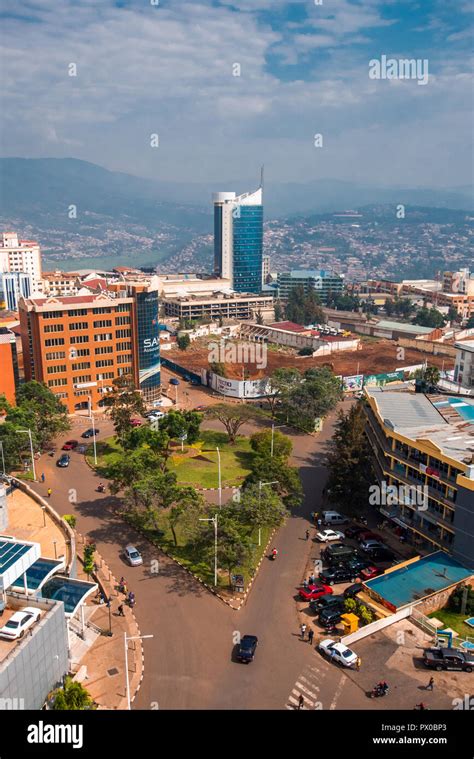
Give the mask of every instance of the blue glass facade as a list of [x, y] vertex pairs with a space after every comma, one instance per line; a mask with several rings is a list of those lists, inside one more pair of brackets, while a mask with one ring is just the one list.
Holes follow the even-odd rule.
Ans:
[[214, 204], [214, 274], [217, 276], [222, 276], [222, 207]]
[[138, 293], [136, 297], [137, 311], [138, 348], [139, 370], [139, 388], [143, 393], [145, 400], [153, 400], [159, 395], [160, 387], [160, 353], [158, 307], [158, 295], [156, 291]]
[[262, 288], [263, 231], [263, 205], [239, 205], [233, 214], [233, 288], [238, 292], [249, 292], [260, 293]]

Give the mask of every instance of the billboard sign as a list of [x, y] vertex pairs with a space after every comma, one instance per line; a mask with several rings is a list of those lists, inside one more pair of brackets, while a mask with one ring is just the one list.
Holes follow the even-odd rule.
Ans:
[[395, 371], [397, 372], [384, 373], [380, 374], [366, 375], [364, 381], [364, 386], [383, 386], [388, 383], [395, 382], [399, 382], [404, 380], [404, 371]]
[[363, 390], [363, 385], [364, 375], [360, 374], [358, 375], [346, 376], [342, 377], [342, 384], [344, 392], [355, 392]]
[[139, 390], [148, 390], [158, 388], [160, 384], [160, 348], [158, 306], [158, 291], [153, 291], [138, 293], [136, 297], [137, 303], [138, 352], [139, 366]]

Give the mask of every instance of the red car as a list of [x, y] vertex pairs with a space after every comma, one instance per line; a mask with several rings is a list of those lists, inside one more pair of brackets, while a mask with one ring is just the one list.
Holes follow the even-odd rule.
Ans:
[[130, 423], [132, 427], [137, 427], [142, 426], [142, 421], [138, 419], [134, 418], [133, 420], [132, 418]]
[[67, 440], [61, 449], [67, 451], [75, 449], [78, 445], [79, 444], [77, 440], [69, 440], [68, 442]]
[[383, 573], [383, 570], [374, 566], [370, 566], [365, 569], [361, 570], [360, 576], [363, 581], [369, 580], [373, 578], [378, 576]]
[[317, 585], [310, 585], [306, 588], [300, 588], [299, 593], [300, 598], [307, 601], [314, 600], [324, 595], [333, 593], [333, 589], [329, 586], [321, 583]]

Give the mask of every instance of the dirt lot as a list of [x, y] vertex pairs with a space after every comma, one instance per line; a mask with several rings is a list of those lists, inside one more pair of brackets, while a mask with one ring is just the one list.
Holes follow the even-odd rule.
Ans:
[[[443, 367], [443, 357], [428, 355], [412, 349], [405, 349], [404, 360], [397, 359], [397, 341], [383, 340], [361, 340], [359, 351], [334, 353], [330, 356], [316, 358], [299, 356], [291, 349], [276, 349], [272, 345], [267, 352], [267, 367], [259, 370], [255, 363], [226, 363], [226, 376], [231, 379], [242, 379], [245, 369], [245, 378], [254, 379], [268, 376], [274, 369], [282, 367], [297, 367], [301, 372], [311, 367], [329, 366], [335, 374], [350, 375], [358, 372], [365, 374], [382, 373], [394, 371], [396, 367], [423, 363], [426, 357], [431, 365]], [[208, 359], [208, 337], [192, 343], [186, 351], [175, 349], [166, 352], [164, 356], [184, 366], [191, 371], [199, 372], [203, 368], [209, 368]], [[444, 357], [444, 366], [445, 370], [453, 368], [454, 362], [450, 357]]]

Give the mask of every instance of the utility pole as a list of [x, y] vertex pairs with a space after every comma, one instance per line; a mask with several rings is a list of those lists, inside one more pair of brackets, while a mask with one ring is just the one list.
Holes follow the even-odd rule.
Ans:
[[30, 449], [32, 464], [33, 479], [36, 481], [36, 472], [34, 460], [34, 455], [32, 437], [31, 429], [20, 429], [16, 431], [18, 432], [16, 433], [24, 433], [28, 434], [29, 438], [30, 445]]
[[214, 517], [210, 518], [199, 518], [199, 521], [204, 521], [213, 523], [214, 529], [214, 551], [215, 555], [214, 560], [214, 586], [217, 587], [217, 540], [218, 518], [217, 512]]

